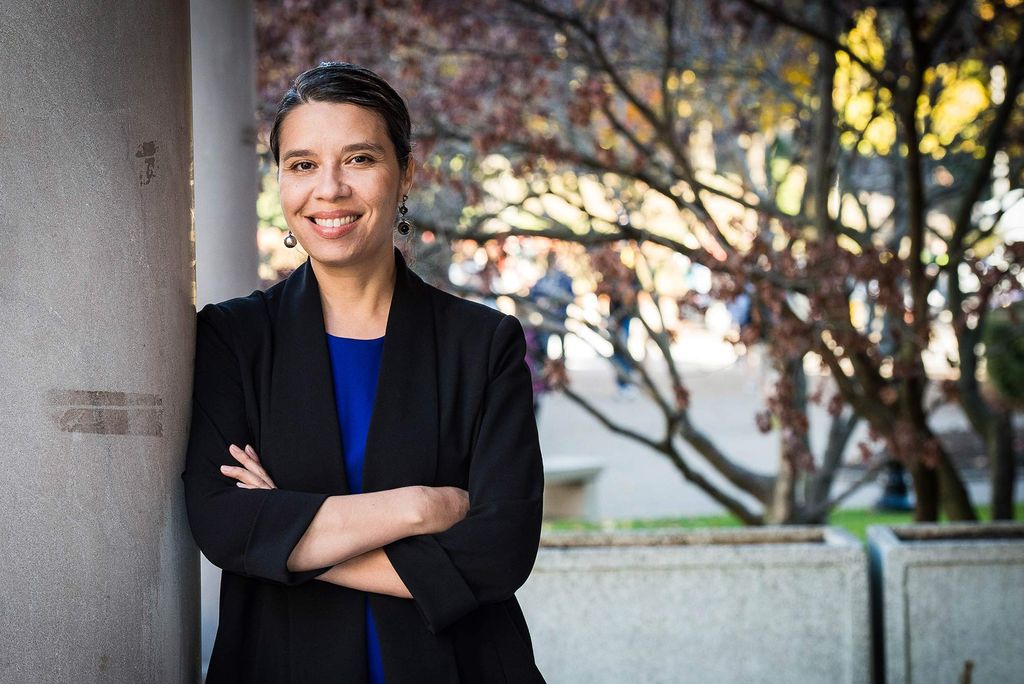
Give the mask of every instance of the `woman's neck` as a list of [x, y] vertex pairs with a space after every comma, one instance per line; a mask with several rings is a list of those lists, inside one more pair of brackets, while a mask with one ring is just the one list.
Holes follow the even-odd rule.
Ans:
[[332, 268], [311, 259], [311, 264], [318, 282], [326, 332], [331, 335], [359, 339], [374, 339], [384, 336], [393, 293], [396, 270], [393, 254], [388, 252], [387, 259], [346, 268]]

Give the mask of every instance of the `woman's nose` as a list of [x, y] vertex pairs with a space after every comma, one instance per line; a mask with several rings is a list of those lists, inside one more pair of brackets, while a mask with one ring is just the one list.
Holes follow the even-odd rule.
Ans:
[[334, 168], [323, 166], [315, 190], [316, 198], [322, 200], [331, 201], [337, 198], [350, 196], [351, 189], [346, 180], [344, 170], [340, 168]]

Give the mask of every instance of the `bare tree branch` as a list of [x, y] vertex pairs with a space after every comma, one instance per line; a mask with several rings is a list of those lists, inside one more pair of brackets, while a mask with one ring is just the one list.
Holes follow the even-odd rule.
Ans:
[[[667, 456], [673, 464], [683, 475], [686, 480], [692, 482], [708, 495], [742, 520], [745, 524], [752, 525], [764, 524], [763, 517], [750, 511], [743, 503], [718, 488], [697, 471], [693, 470], [671, 444], [650, 446]], [[611, 431], [632, 438], [636, 433], [613, 422], [593, 406], [593, 404], [569, 388], [561, 390], [572, 400]], [[640, 439], [647, 439], [642, 435], [636, 434]]]
[[879, 458], [874, 461], [857, 480], [852, 483], [844, 490], [837, 495], [807, 510], [806, 513], [809, 519], [814, 519], [835, 508], [846, 499], [867, 483], [874, 481], [877, 477], [878, 473], [888, 462], [891, 459], [887, 456], [884, 458]]

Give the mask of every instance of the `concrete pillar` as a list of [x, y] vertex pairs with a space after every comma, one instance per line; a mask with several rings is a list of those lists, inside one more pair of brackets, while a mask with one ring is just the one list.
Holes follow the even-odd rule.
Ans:
[[259, 285], [256, 205], [259, 183], [256, 149], [255, 42], [252, 0], [220, 0], [192, 2], [192, 53], [197, 307], [249, 293]]
[[0, 25], [0, 234], [0, 474], [0, 682], [196, 682], [198, 675], [198, 561], [185, 516], [181, 479], [189, 415], [194, 326], [191, 224], [189, 25], [188, 0], [6, 0]]
[[[256, 204], [259, 185], [255, 127], [256, 89], [254, 17], [251, 0], [224, 0], [192, 2], [191, 17], [196, 246], [197, 306], [251, 293], [259, 285]], [[218, 622], [220, 571], [203, 557], [201, 566], [202, 588], [202, 659], [205, 666], [209, 661]]]

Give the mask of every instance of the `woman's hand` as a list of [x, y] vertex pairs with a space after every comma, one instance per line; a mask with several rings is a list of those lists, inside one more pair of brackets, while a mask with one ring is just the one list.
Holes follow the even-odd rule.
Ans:
[[228, 446], [230, 454], [243, 466], [221, 466], [221, 473], [237, 480], [237, 486], [248, 489], [276, 489], [276, 485], [261, 465], [257, 453], [250, 445], [246, 445], [244, 450], [233, 444]]

